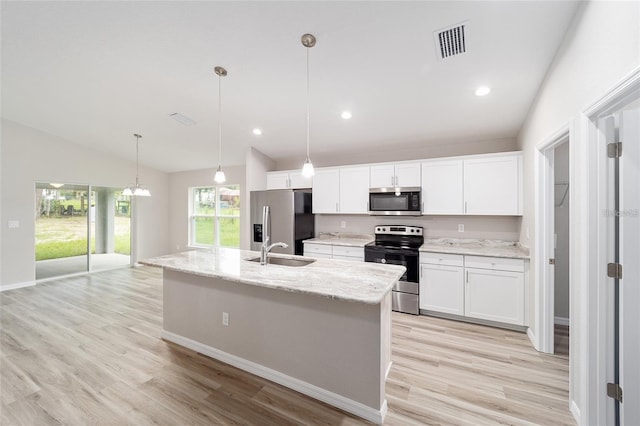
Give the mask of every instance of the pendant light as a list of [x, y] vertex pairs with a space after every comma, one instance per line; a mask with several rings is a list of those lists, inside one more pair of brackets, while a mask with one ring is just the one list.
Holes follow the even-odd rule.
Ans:
[[139, 140], [142, 136], [139, 134], [133, 134], [136, 139], [136, 180], [135, 185], [129, 185], [124, 189], [122, 194], [126, 196], [151, 196], [150, 191], [145, 187], [139, 184]]
[[218, 75], [219, 97], [218, 107], [219, 112], [218, 116], [219, 132], [219, 163], [216, 173], [215, 171], [214, 181], [219, 184], [224, 183], [226, 179], [225, 175], [221, 168], [222, 150], [222, 131], [221, 94], [221, 78], [227, 75], [227, 71], [223, 67], [217, 66], [214, 69], [216, 74]]
[[302, 170], [302, 175], [308, 178], [314, 176], [314, 169], [310, 159], [309, 153], [310, 131], [310, 119], [309, 96], [309, 49], [316, 45], [316, 38], [311, 34], [304, 34], [301, 38], [302, 45], [307, 48], [306, 57], [306, 70], [307, 92], [307, 126], [306, 149], [306, 158]]

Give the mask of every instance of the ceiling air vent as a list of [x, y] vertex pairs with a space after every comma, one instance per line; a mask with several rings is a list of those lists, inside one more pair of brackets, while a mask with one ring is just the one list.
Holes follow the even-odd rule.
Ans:
[[169, 116], [180, 123], [186, 126], [191, 126], [195, 124], [196, 124], [196, 122], [188, 117], [182, 114], [178, 113], [170, 113]]
[[440, 59], [444, 59], [464, 53], [467, 51], [467, 24], [463, 23], [455, 26], [439, 30], [434, 33], [436, 44], [436, 49]]

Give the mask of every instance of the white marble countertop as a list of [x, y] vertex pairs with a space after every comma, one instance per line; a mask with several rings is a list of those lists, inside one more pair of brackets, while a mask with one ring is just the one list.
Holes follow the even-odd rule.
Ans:
[[374, 235], [362, 234], [331, 232], [333, 233], [321, 233], [318, 237], [310, 239], [303, 240], [303, 243], [312, 243], [319, 244], [336, 245], [356, 247], [363, 247], [369, 243], [374, 241]]
[[[319, 259], [308, 265], [300, 267], [283, 266], [274, 264], [262, 265], [258, 262], [253, 262], [246, 260], [261, 256], [258, 252], [227, 248], [216, 248], [212, 250], [196, 250], [168, 255], [142, 260], [138, 263], [208, 277], [219, 278], [234, 282], [287, 291], [311, 294], [341, 300], [369, 304], [378, 304], [391, 289], [396, 281], [403, 275], [405, 268], [397, 265], [385, 265], [372, 263]], [[269, 254], [273, 257], [280, 257], [309, 259], [309, 257], [275, 254]]]
[[511, 241], [491, 240], [467, 239], [437, 238], [439, 239], [425, 239], [425, 243], [418, 249], [422, 252], [431, 252], [455, 254], [497, 257], [529, 259], [529, 250], [518, 242]]

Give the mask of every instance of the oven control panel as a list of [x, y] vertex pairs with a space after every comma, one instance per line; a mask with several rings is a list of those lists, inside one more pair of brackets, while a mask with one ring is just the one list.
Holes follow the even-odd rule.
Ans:
[[383, 225], [375, 227], [375, 235], [391, 235], [414, 236], [423, 236], [423, 227], [410, 226], [398, 225]]

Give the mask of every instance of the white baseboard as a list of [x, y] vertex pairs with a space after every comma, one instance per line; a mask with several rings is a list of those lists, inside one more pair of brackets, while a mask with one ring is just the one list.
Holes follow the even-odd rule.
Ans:
[[386, 398], [379, 410], [306, 382], [237, 356], [165, 330], [160, 335], [165, 340], [175, 343], [253, 374], [284, 386], [319, 400], [377, 424], [382, 424], [387, 412], [387, 403]]
[[389, 363], [386, 370], [385, 375], [385, 381], [387, 380], [390, 373], [391, 368], [393, 363], [391, 362], [389, 362]]
[[572, 414], [577, 425], [581, 425], [580, 420], [581, 415], [580, 410], [577, 405], [575, 401], [572, 400], [570, 404], [570, 411]]
[[555, 316], [554, 319], [554, 323], [558, 325], [567, 326], [571, 325], [570, 324], [570, 322], [569, 318]]
[[529, 327], [528, 327], [526, 332], [529, 339], [535, 349], [539, 351], [538, 347], [537, 346], [537, 339], [535, 335], [533, 333], [531, 328]]
[[36, 285], [36, 281], [26, 281], [28, 282], [23, 282], [10, 284], [0, 285], [0, 292], [10, 290], [22, 288], [27, 287], [34, 286]]

